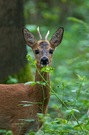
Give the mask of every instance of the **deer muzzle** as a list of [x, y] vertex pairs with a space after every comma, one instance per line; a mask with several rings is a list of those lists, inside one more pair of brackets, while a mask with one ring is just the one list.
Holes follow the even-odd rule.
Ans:
[[40, 64], [44, 66], [47, 66], [49, 63], [49, 61], [47, 57], [42, 57], [40, 61]]

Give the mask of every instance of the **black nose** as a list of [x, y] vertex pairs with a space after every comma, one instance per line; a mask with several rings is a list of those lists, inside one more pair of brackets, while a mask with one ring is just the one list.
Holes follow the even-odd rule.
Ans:
[[49, 64], [48, 58], [47, 57], [43, 57], [43, 59], [42, 57], [40, 63], [45, 66], [48, 64]]

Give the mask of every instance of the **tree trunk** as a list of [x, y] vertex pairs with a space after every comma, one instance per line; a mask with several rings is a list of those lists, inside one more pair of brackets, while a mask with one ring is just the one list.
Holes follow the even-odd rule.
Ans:
[[0, 0], [0, 82], [2, 82], [7, 76], [12, 74], [17, 73], [21, 70], [20, 69], [24, 67], [26, 63], [26, 48], [22, 33], [22, 29], [24, 25], [23, 8], [23, 0]]

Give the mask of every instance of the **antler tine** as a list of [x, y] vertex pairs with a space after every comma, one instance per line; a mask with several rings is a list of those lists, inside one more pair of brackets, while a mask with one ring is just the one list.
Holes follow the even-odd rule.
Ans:
[[46, 41], [50, 32], [49, 29], [45, 37], [45, 39]]
[[42, 36], [39, 29], [39, 25], [37, 28], [38, 35], [39, 33], [40, 40], [42, 40]]

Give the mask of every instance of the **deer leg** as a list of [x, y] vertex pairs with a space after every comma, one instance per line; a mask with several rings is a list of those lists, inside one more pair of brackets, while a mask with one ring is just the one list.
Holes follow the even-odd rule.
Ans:
[[31, 132], [29, 131], [34, 131], [34, 132], [38, 131], [39, 127], [39, 123], [38, 122], [24, 123], [19, 123], [17, 124], [16, 122], [12, 124], [11, 128], [13, 135], [26, 135], [24, 134]]
[[23, 123], [18, 123], [15, 121], [11, 124], [11, 128], [13, 135], [25, 135], [26, 130], [24, 130], [24, 127]]

